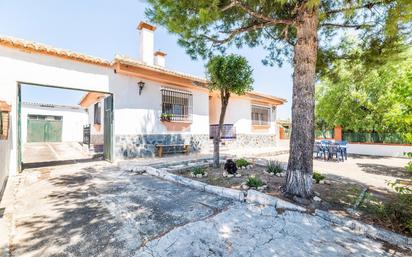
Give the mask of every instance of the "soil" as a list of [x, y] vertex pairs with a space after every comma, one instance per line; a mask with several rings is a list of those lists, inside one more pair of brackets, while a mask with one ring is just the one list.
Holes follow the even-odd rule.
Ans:
[[[359, 208], [356, 213], [349, 213], [347, 209], [352, 208], [356, 202], [364, 186], [358, 183], [337, 180], [330, 178], [326, 175], [326, 179], [320, 184], [314, 183], [313, 186], [314, 193], [322, 199], [320, 203], [312, 201], [311, 206], [305, 205], [309, 209], [314, 208], [329, 211], [353, 218], [374, 225], [378, 225], [390, 230], [410, 236], [410, 234], [393, 225], [381, 220], [372, 213], [362, 204]], [[209, 176], [200, 178], [192, 177], [190, 169], [175, 171], [173, 173], [212, 185], [236, 189], [241, 189], [242, 184], [246, 182], [249, 176], [254, 176], [260, 178], [267, 187], [261, 191], [267, 194], [289, 201], [294, 200], [285, 197], [281, 191], [281, 187], [284, 183], [286, 177], [280, 177], [266, 173], [264, 166], [256, 165], [250, 169], [239, 169], [238, 172], [242, 177], [223, 177], [224, 170], [223, 166], [220, 168], [207, 167], [206, 170]], [[369, 189], [367, 195], [373, 195], [373, 199], [383, 202], [387, 202], [393, 200], [395, 193], [378, 191]], [[294, 201], [296, 204], [303, 205], [302, 203]]]

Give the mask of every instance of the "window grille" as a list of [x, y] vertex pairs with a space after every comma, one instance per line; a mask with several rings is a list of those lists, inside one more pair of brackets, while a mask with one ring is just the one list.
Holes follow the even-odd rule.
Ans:
[[270, 108], [261, 106], [252, 105], [252, 114], [251, 112], [252, 120], [252, 125], [269, 125], [270, 119]]
[[165, 89], [161, 89], [162, 99], [162, 114], [166, 114], [170, 115], [170, 121], [192, 121], [192, 95], [190, 92], [173, 90], [163, 88]]

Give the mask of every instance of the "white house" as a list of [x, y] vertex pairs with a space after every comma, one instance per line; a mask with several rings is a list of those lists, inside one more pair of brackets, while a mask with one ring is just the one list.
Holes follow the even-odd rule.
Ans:
[[[95, 131], [93, 134], [103, 133], [106, 158], [111, 160], [139, 156], [152, 156], [155, 144], [162, 143], [187, 142], [193, 151], [200, 151], [210, 144], [210, 128], [217, 123], [219, 112], [218, 94], [209, 92], [206, 79], [175, 71], [166, 68], [165, 53], [153, 51], [155, 26], [141, 22], [138, 27], [139, 33], [139, 59], [135, 60], [122, 56], [116, 56], [114, 60], [110, 61], [18, 39], [0, 36], [0, 84], [2, 88], [0, 99], [12, 105], [10, 127], [11, 133], [7, 140], [0, 140], [0, 163], [4, 163], [0, 168], [2, 174], [13, 174], [20, 166], [21, 139], [19, 135], [22, 129], [18, 121], [22, 119], [18, 109], [19, 104], [20, 84], [31, 84], [66, 88], [87, 91], [80, 104], [94, 116], [89, 118], [89, 122]], [[230, 100], [225, 122], [228, 135], [236, 133], [236, 138], [231, 140], [229, 145], [238, 146], [266, 146], [275, 145], [278, 132], [275, 123], [277, 107], [286, 101], [276, 97], [252, 92], [242, 96], [235, 96]], [[100, 125], [95, 122], [95, 108], [101, 112]], [[96, 102], [101, 102], [99, 106], [95, 107]], [[171, 113], [171, 117], [164, 116]]]
[[21, 112], [21, 131], [22, 143], [33, 142], [82, 142], [83, 138], [83, 126], [88, 124], [88, 115], [86, 111], [79, 106], [72, 106], [23, 102]]

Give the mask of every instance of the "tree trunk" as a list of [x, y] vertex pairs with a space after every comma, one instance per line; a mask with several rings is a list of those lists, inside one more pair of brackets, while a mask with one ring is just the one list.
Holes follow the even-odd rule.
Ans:
[[292, 129], [290, 141], [290, 152], [288, 164], [288, 170], [284, 190], [287, 195], [297, 196], [307, 198], [312, 196], [313, 151], [314, 137], [314, 110], [315, 74], [317, 55], [317, 32], [318, 18], [316, 10], [312, 10], [302, 9], [298, 15], [297, 32], [297, 41], [294, 47], [294, 61], [293, 88], [292, 113]]
[[220, 167], [220, 149], [219, 151], [220, 146], [220, 142], [221, 134], [224, 122], [224, 119], [229, 99], [230, 95], [231, 94], [227, 93], [221, 92], [221, 110], [218, 127], [217, 133], [213, 141], [214, 145], [213, 160], [213, 166], [216, 168]]

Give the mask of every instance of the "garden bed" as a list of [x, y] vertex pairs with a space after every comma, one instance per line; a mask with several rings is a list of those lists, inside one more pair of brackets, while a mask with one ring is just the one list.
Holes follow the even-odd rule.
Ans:
[[[396, 220], [392, 217], [385, 217], [387, 210], [382, 209], [383, 202], [384, 204], [395, 200], [395, 193], [384, 193], [372, 190], [368, 190], [363, 201], [360, 204], [358, 209], [354, 212], [350, 212], [347, 210], [353, 207], [365, 186], [357, 183], [341, 180], [337, 180], [327, 177], [319, 183], [314, 182], [313, 187], [317, 199], [309, 203], [295, 201], [296, 203], [309, 209], [319, 209], [329, 211], [360, 220], [369, 224], [378, 225], [395, 232], [411, 236], [411, 233], [401, 224], [396, 224]], [[202, 168], [205, 175], [199, 176], [193, 175], [193, 167], [186, 167], [179, 170], [170, 171], [175, 174], [186, 177], [211, 185], [235, 189], [244, 190], [249, 188], [244, 186], [250, 177], [258, 178], [265, 186], [251, 189], [256, 189], [266, 194], [290, 201], [294, 199], [288, 199], [281, 193], [281, 187], [284, 183], [285, 179], [284, 173], [275, 175], [267, 172], [267, 167], [262, 165], [252, 164], [253, 167], [238, 170], [239, 176], [228, 176], [222, 164], [220, 168], [214, 168], [210, 166]]]

